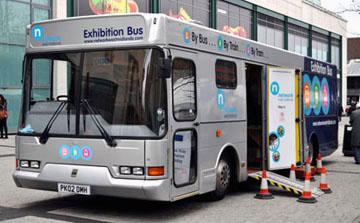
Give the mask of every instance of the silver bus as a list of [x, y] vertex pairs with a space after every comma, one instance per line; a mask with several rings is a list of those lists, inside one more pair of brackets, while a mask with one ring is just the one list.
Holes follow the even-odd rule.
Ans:
[[[150, 200], [174, 201], [195, 195], [206, 194], [212, 199], [218, 200], [224, 197], [232, 183], [246, 181], [249, 172], [264, 169], [270, 170], [287, 169], [293, 164], [302, 165], [309, 153], [305, 135], [305, 130], [302, 78], [306, 62], [303, 56], [218, 31], [193, 23], [177, 20], [161, 14], [129, 14], [119, 15], [90, 16], [40, 22], [28, 26], [23, 71], [23, 99], [20, 126], [16, 138], [16, 169], [12, 176], [18, 187], [91, 195], [101, 195]], [[43, 76], [50, 77], [48, 88], [41, 88], [36, 84]], [[311, 60], [310, 64], [322, 72], [322, 64]], [[312, 95], [310, 90], [305, 97]]]

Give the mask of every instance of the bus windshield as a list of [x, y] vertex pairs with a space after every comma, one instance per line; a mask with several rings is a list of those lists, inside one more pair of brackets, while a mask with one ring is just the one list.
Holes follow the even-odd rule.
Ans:
[[[18, 133], [29, 135], [40, 135], [44, 134], [60, 136], [79, 136], [84, 135], [98, 137], [109, 135], [114, 138], [161, 137], [165, 134], [166, 126], [166, 81], [158, 77], [158, 60], [164, 55], [160, 49], [136, 49], [134, 50], [116, 50], [46, 54], [34, 54], [26, 56], [25, 61], [24, 91], [22, 125]], [[49, 82], [53, 83], [46, 89], [37, 83], [49, 73]]]

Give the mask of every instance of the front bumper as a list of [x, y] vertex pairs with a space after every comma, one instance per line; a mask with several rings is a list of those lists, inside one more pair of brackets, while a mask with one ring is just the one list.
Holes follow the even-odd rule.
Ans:
[[[57, 183], [63, 183], [81, 185], [89, 185], [91, 188], [91, 195], [101, 195], [119, 197], [137, 199], [169, 201], [170, 194], [169, 196], [170, 181], [167, 179], [150, 180], [138, 179], [121, 179], [113, 178], [106, 167], [70, 165], [52, 164], [46, 164], [43, 168], [41, 172], [35, 172], [20, 170], [16, 170], [13, 174], [13, 179], [18, 187], [55, 191], [57, 191]], [[72, 178], [71, 174], [73, 169], [77, 169], [77, 176]]]

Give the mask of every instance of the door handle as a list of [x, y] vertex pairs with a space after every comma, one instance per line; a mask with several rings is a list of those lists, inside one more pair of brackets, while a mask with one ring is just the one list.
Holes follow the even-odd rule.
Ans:
[[198, 126], [201, 124], [199, 122], [196, 122], [192, 124], [197, 127]]

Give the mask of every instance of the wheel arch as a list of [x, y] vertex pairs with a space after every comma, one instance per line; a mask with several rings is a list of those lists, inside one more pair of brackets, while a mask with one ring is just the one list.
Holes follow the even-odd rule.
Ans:
[[229, 158], [232, 165], [233, 170], [236, 175], [233, 179], [237, 179], [235, 180], [239, 181], [240, 171], [240, 161], [239, 155], [236, 150], [234, 145], [230, 143], [228, 143], [223, 146], [219, 152], [218, 156], [216, 160], [215, 167], [213, 168], [216, 168], [220, 160], [220, 159], [223, 155], [227, 155], [228, 159]]

